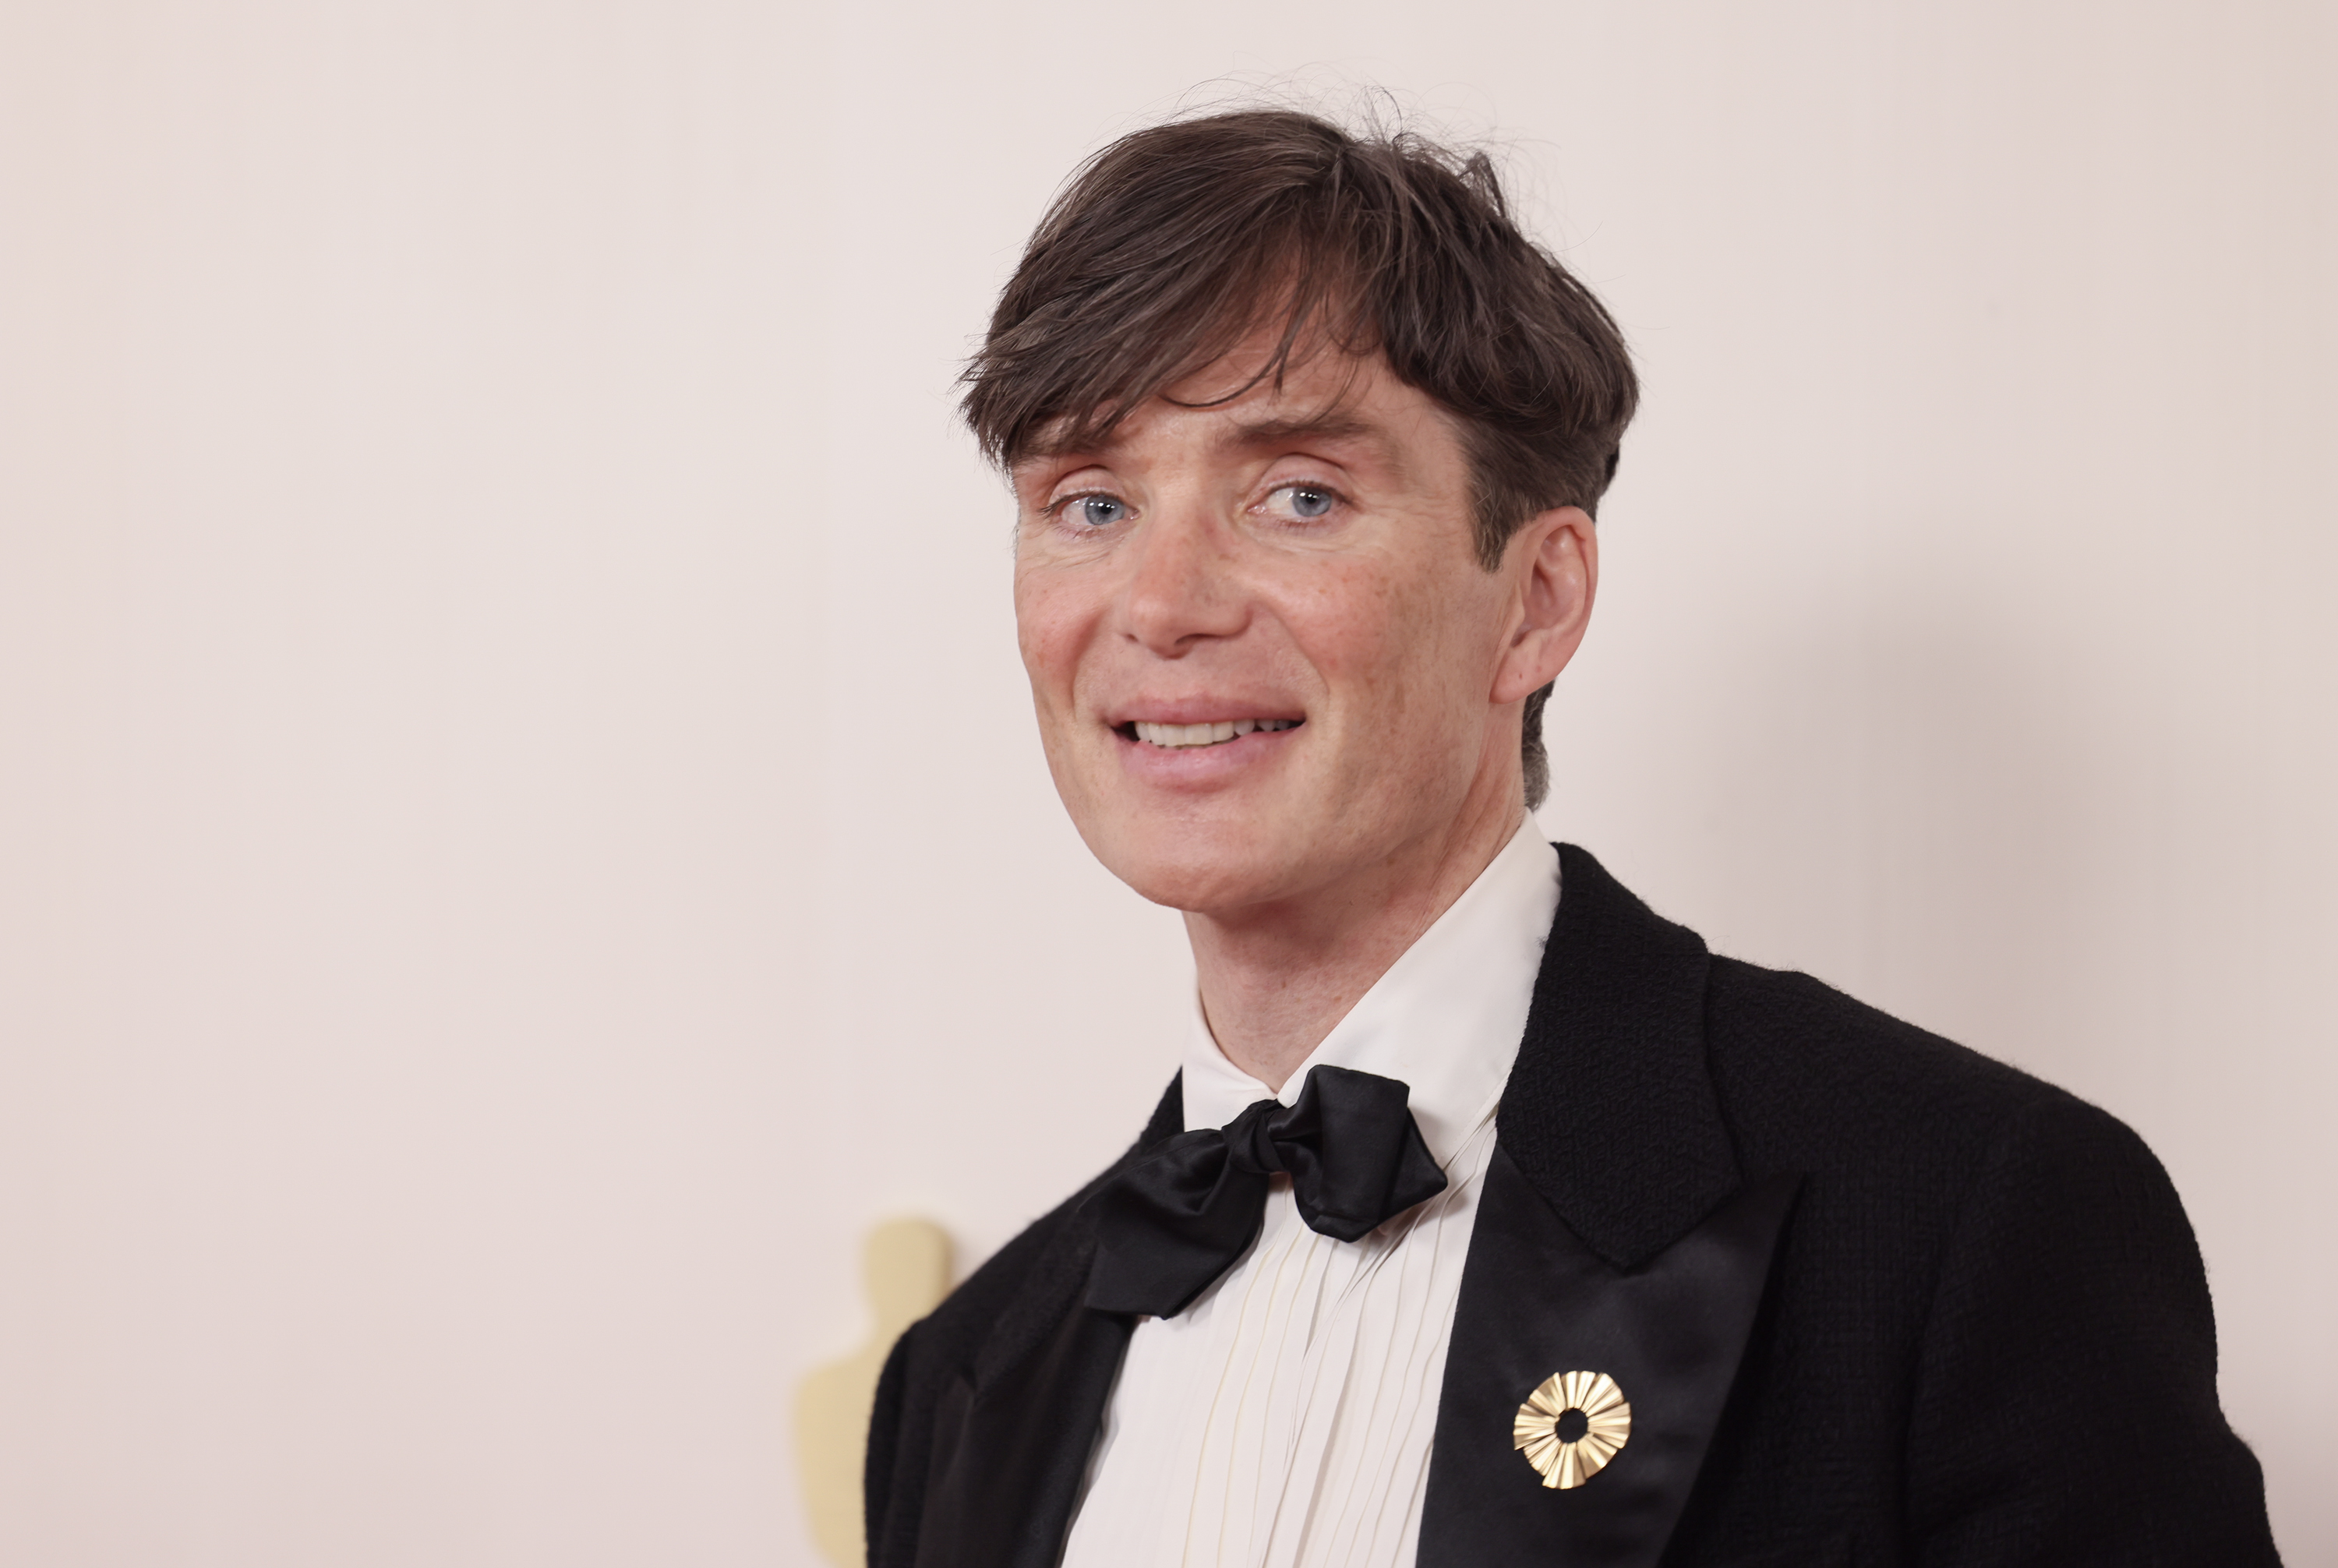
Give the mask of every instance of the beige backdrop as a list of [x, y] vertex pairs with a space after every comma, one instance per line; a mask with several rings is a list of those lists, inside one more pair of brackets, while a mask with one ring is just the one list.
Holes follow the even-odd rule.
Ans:
[[1638, 0], [1202, 0], [1169, 8], [997, 0], [879, 5], [10, 0], [0, 24], [0, 1560], [54, 1568], [810, 1564], [787, 1435], [795, 1381], [859, 1343], [858, 1240], [882, 1215], [929, 1213], [977, 1260], [1130, 1138], [1168, 1072], [1184, 966], [1176, 927], [1089, 863], [1048, 792], [1010, 642], [1006, 505], [951, 423], [950, 378], [1032, 219], [1077, 157], [1213, 78], [1386, 82], [1451, 125], [1503, 132], [1536, 220], [1614, 305], [1642, 357], [1649, 396], [1605, 519], [1606, 588], [1590, 642], [1551, 710], [1558, 790], [1544, 818], [1725, 951], [1801, 967], [2101, 1101], [2150, 1138], [2190, 1202], [2219, 1299], [2228, 1410], [2264, 1457], [2291, 1561], [2338, 1561], [2338, 1198], [2335, 514], [2333, 15], [2321, 0], [1670, 3]]

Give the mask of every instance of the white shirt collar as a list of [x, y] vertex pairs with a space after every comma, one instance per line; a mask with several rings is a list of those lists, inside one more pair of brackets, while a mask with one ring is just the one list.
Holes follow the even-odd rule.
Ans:
[[1279, 1096], [1225, 1058], [1208, 1028], [1197, 993], [1183, 1060], [1182, 1086], [1186, 1130], [1223, 1127], [1257, 1100], [1272, 1097], [1293, 1104], [1311, 1067], [1330, 1063], [1400, 1080], [1410, 1087], [1410, 1105], [1431, 1153], [1441, 1166], [1450, 1161], [1469, 1134], [1494, 1111], [1517, 1054], [1546, 944], [1560, 896], [1558, 858], [1530, 816], [1474, 882], [1390, 966], [1290, 1076]]

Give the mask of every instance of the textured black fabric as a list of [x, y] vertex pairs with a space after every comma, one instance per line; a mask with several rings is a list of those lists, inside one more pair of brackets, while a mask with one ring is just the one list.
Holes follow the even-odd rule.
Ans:
[[1655, 916], [1579, 848], [1560, 845], [1562, 894], [1518, 1058], [1500, 1105], [1500, 1142], [1531, 1181], [1596, 1252], [1624, 1268], [1643, 1261], [1687, 1230], [1734, 1191], [1743, 1178], [1705, 1059], [1705, 998], [1711, 961], [1700, 937]]
[[1091, 1200], [1098, 1246], [1086, 1296], [1087, 1305], [1105, 1311], [1169, 1317], [1178, 1314], [1245, 1251], [1260, 1231], [1272, 1174], [1289, 1173], [1296, 1209], [1311, 1230], [1351, 1242], [1444, 1189], [1447, 1182], [1410, 1112], [1408, 1085], [1379, 1074], [1322, 1065], [1309, 1072], [1296, 1102], [1287, 1108], [1271, 1097], [1252, 1104], [1223, 1128], [1183, 1132], [1121, 1170]]
[[[1606, 1268], [1640, 1269], [1744, 1189], [1783, 1175], [1801, 1178], [1726, 1404], [1662, 1561], [1677, 1568], [1828, 1563], [1851, 1568], [2253, 1568], [2275, 1562], [2255, 1460], [2226, 1425], [2216, 1401], [2215, 1330], [2200, 1256], [2176, 1196], [2150, 1152], [2117, 1120], [2047, 1084], [1868, 1008], [1810, 978], [1710, 957], [1694, 934], [1658, 919], [1581, 850], [1563, 846], [1563, 896], [1520, 1055], [1500, 1109], [1498, 1146], [1556, 1216]], [[1003, 1388], [1063, 1338], [1093, 1261], [1094, 1233], [1080, 1207], [1093, 1185], [1004, 1249], [897, 1347], [879, 1393], [868, 1472], [872, 1568], [977, 1561], [921, 1538], [931, 1475], [962, 1452], [969, 1430], [940, 1409], [952, 1389]], [[1093, 1412], [1068, 1412], [1044, 1463], [1059, 1470], [1094, 1442]], [[1183, 1124], [1174, 1083], [1137, 1147], [1157, 1145]], [[1443, 1465], [1471, 1462], [1440, 1445], [1429, 1477]], [[1464, 1296], [1481, 1268], [1473, 1242]]]

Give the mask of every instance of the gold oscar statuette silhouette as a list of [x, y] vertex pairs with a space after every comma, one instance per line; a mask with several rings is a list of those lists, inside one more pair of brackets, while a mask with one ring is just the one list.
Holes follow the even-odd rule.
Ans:
[[909, 1325], [937, 1306], [949, 1289], [951, 1269], [949, 1239], [937, 1225], [924, 1220], [900, 1219], [878, 1225], [863, 1242], [863, 1282], [874, 1320], [872, 1335], [858, 1351], [819, 1367], [803, 1380], [796, 1402], [796, 1446], [806, 1511], [819, 1551], [839, 1568], [862, 1568], [865, 1562], [861, 1484], [867, 1434], [877, 1381], [892, 1344]]

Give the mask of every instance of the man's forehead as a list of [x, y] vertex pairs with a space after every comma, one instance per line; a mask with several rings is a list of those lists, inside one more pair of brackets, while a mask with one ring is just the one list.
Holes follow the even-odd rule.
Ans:
[[1166, 426], [1189, 424], [1212, 450], [1230, 456], [1292, 446], [1344, 446], [1392, 468], [1402, 467], [1407, 436], [1420, 422], [1420, 410], [1390, 406], [1384, 370], [1365, 364], [1335, 379], [1292, 376], [1278, 386], [1268, 377], [1230, 397], [1194, 398], [1184, 397], [1195, 378], [1151, 397], [1116, 418], [1062, 416], [1043, 425], [1015, 462], [1016, 470], [1083, 456], [1107, 462], [1151, 441]]

